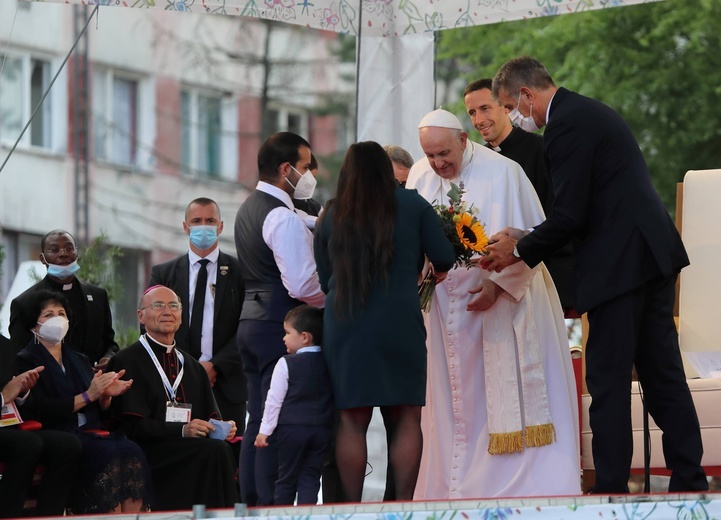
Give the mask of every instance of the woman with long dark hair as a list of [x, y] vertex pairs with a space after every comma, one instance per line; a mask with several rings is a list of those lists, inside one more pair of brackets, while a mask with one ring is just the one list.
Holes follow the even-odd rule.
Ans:
[[392, 164], [383, 148], [375, 142], [362, 142], [350, 146], [341, 168], [336, 195], [319, 221], [315, 236], [315, 255], [322, 288], [327, 294], [324, 322], [324, 350], [340, 415], [336, 443], [337, 463], [347, 501], [361, 502], [367, 455], [366, 434], [374, 406], [379, 406], [390, 423], [389, 461], [393, 469], [397, 500], [412, 500], [419, 467], [423, 439], [420, 427], [420, 408], [425, 404], [426, 370], [425, 328], [419, 302], [417, 283], [426, 257], [430, 260], [439, 281], [454, 264], [454, 251], [443, 232], [439, 218], [431, 206], [414, 190], [401, 190], [394, 178]]

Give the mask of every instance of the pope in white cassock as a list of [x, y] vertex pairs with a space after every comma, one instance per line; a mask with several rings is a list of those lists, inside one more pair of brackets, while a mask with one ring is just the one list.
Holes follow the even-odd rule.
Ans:
[[[580, 463], [577, 398], [566, 328], [557, 292], [543, 263], [532, 269], [521, 261], [499, 273], [460, 267], [449, 272], [445, 281], [437, 285], [427, 320], [428, 375], [426, 404], [421, 415], [424, 440], [421, 466], [414, 499], [419, 500], [580, 494]], [[544, 221], [544, 215], [534, 189], [518, 164], [468, 139], [457, 117], [447, 111], [437, 110], [426, 115], [419, 125], [420, 143], [426, 155], [411, 168], [406, 187], [415, 189], [430, 202], [446, 203], [451, 181], [467, 190], [462, 199], [475, 206], [477, 216], [489, 236], [508, 226], [526, 230]]]

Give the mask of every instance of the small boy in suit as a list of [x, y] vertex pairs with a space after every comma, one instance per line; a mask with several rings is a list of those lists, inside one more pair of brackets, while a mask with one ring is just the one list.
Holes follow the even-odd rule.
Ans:
[[260, 449], [268, 446], [268, 438], [277, 429], [275, 437], [278, 447], [278, 478], [275, 486], [274, 505], [293, 505], [297, 491], [297, 504], [317, 504], [322, 469], [331, 438], [334, 413], [331, 382], [321, 349], [323, 324], [323, 310], [303, 304], [288, 312], [284, 321], [284, 342], [288, 353], [278, 361], [273, 372], [259, 433], [256, 437], [255, 446]]

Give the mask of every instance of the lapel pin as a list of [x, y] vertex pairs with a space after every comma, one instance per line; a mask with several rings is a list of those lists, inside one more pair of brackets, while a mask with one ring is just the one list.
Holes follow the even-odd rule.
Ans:
[[227, 275], [228, 271], [228, 266], [220, 266], [220, 274], [223, 276]]
[[87, 300], [89, 301], [93, 301], [93, 296], [89, 294], [87, 296]]

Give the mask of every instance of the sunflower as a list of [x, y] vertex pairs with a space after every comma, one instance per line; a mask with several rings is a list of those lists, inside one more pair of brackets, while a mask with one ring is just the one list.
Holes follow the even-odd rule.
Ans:
[[459, 219], [455, 224], [456, 230], [461, 242], [466, 249], [470, 249], [479, 252], [483, 252], [488, 244], [488, 239], [482, 224], [477, 221], [471, 214], [466, 212], [461, 214]]

